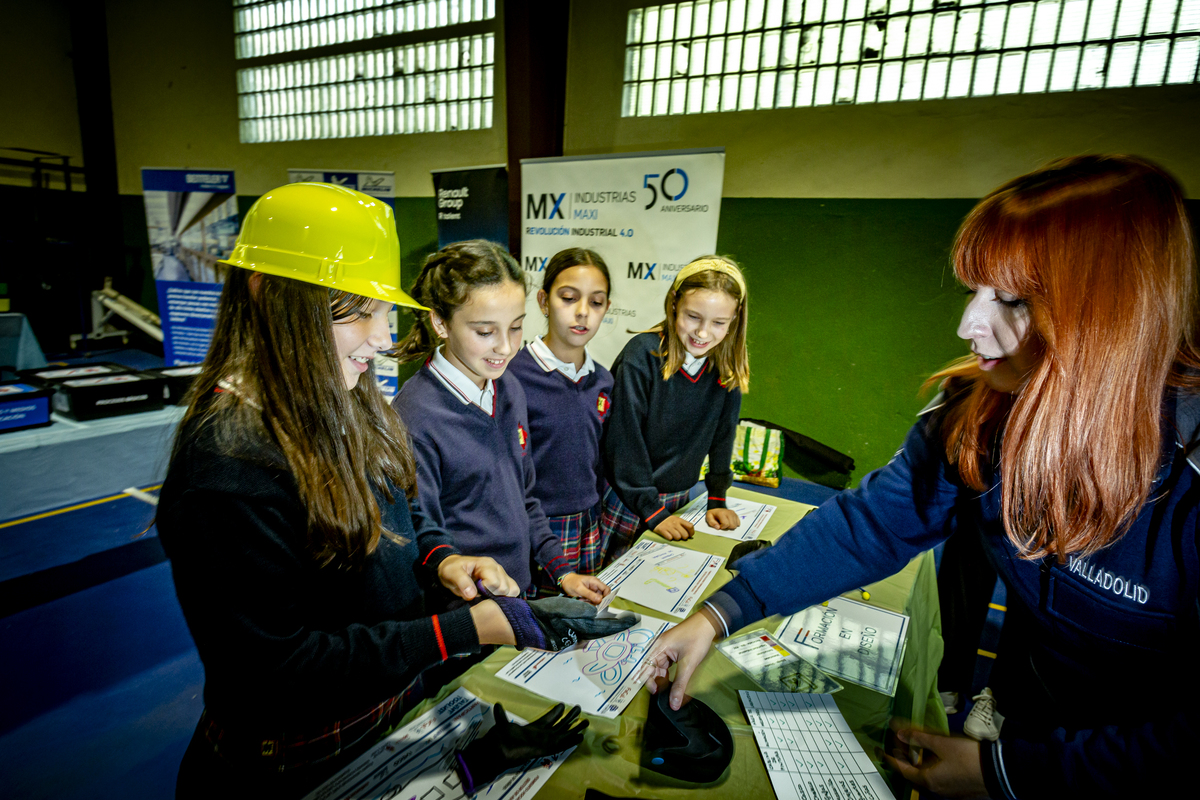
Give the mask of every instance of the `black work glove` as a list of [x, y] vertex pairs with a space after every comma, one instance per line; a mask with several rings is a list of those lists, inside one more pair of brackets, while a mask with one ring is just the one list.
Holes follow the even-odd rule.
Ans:
[[563, 716], [565, 705], [560, 702], [540, 718], [524, 726], [509, 721], [500, 703], [493, 706], [494, 725], [485, 735], [473, 741], [455, 754], [455, 764], [465, 792], [472, 795], [480, 788], [489, 784], [505, 771], [522, 766], [531, 760], [559, 753], [581, 743], [589, 721], [578, 719], [581, 712], [579, 705], [574, 706]]
[[736, 564], [741, 558], [771, 546], [771, 542], [756, 539], [739, 543], [732, 550], [729, 558], [726, 563], [725, 567], [728, 571], [733, 572], [738, 570]]
[[597, 608], [583, 600], [558, 596], [533, 601], [494, 595], [483, 585], [482, 581], [476, 581], [481, 598], [494, 600], [511, 625], [515, 635], [516, 646], [519, 650], [528, 647], [550, 651], [558, 651], [575, 645], [581, 640], [601, 638], [621, 632], [633, 626], [640, 618], [635, 614], [625, 614], [618, 616], [597, 618]]

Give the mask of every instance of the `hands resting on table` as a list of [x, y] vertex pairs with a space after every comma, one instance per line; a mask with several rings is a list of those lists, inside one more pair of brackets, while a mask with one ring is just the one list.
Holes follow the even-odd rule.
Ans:
[[[653, 531], [669, 541], [690, 539], [694, 534], [694, 526], [678, 515], [670, 515], [655, 527]], [[717, 530], [733, 530], [740, 526], [741, 520], [737, 513], [727, 508], [707, 510], [705, 519], [706, 524]]]
[[[926, 732], [912, 727], [908, 723], [897, 721], [895, 736], [897, 743], [892, 752], [882, 754], [885, 762], [912, 783], [946, 797], [986, 797], [980, 761], [980, 744], [974, 740]], [[703, 607], [700, 611], [656, 639], [639, 675], [652, 695], [658, 691], [657, 680], [666, 676], [673, 663], [678, 666], [670, 691], [670, 706], [677, 711], [683, 701], [687, 686], [697, 668], [706, 656], [718, 635], [720, 623], [709, 616], [712, 612]]]

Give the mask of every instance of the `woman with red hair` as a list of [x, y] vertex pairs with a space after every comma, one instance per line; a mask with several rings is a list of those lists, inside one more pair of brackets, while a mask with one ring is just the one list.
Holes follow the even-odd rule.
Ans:
[[952, 251], [956, 275], [972, 292], [958, 331], [973, 353], [933, 377], [943, 388], [890, 463], [812, 513], [774, 545], [738, 562], [739, 576], [711, 598], [700, 612], [658, 639], [646, 684], [679, 662], [670, 700], [678, 708], [690, 676], [715, 640], [771, 614], [787, 614], [895, 572], [955, 529], [976, 537], [1007, 586], [1008, 610], [991, 682], [1007, 713], [997, 741], [984, 742], [901, 729], [899, 741], [923, 749], [923, 760], [892, 753], [886, 761], [913, 782], [946, 796], [1036, 797], [1146, 795], [1196, 750], [1195, 701], [1187, 686], [1168, 702], [1145, 691], [1154, 677], [1175, 682], [1189, 674], [1200, 646], [1198, 524], [1200, 510], [1200, 469], [1189, 462], [1200, 420], [1196, 255], [1181, 190], [1171, 175], [1145, 160], [1124, 156], [1083, 156], [1058, 161], [995, 189], [966, 217]]

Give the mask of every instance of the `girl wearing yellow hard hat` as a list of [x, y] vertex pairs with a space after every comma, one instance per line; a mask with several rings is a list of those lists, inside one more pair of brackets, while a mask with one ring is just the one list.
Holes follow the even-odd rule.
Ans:
[[[477, 653], [483, 643], [559, 649], [564, 638], [592, 638], [626, 628], [630, 621], [575, 624], [559, 611], [514, 598], [520, 589], [493, 559], [460, 555], [451, 534], [433, 524], [416, 501], [415, 468], [403, 425], [377, 389], [372, 364], [374, 354], [392, 347], [386, 315], [393, 304], [420, 307], [400, 289], [399, 251], [391, 209], [378, 200], [346, 188], [320, 184], [292, 184], [263, 195], [248, 214], [232, 255], [209, 355], [188, 399], [158, 507], [157, 526], [173, 570], [177, 594], [206, 671], [205, 710], [180, 767], [177, 797], [208, 797], [259, 789], [271, 797], [303, 795], [360, 754], [437, 686], [425, 686], [423, 671], [454, 656]], [[424, 591], [439, 585], [473, 604], [431, 617], [424, 611]], [[575, 615], [595, 609], [579, 600]]]

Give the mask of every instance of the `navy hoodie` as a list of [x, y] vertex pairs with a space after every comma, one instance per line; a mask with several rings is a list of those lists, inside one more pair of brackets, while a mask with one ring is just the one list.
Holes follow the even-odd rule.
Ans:
[[[993, 798], [1161, 796], [1150, 784], [1173, 784], [1173, 777], [1197, 751], [1196, 702], [1190, 683], [1200, 638], [1197, 597], [1200, 580], [1197, 535], [1200, 478], [1189, 465], [1174, 432], [1175, 397], [1169, 394], [1164, 408], [1162, 465], [1148, 502], [1122, 538], [1093, 556], [1023, 561], [1002, 527], [1000, 475], [991, 475], [989, 492], [980, 493], [964, 485], [945, 457], [938, 433], [939, 410], [912, 427], [902, 449], [888, 465], [867, 475], [858, 488], [829, 499], [766, 550], [740, 561], [740, 575], [710, 599], [733, 630], [773, 614], [789, 614], [899, 571], [911, 558], [939, 543], [956, 524], [960, 535], [982, 535], [988, 556], [1009, 590], [1004, 639], [1020, 643], [1052, 702], [1026, 708], [1024, 719], [1008, 714], [997, 743], [983, 742], [981, 758], [985, 781]], [[1155, 680], [1179, 689], [1169, 696]], [[1004, 714], [1005, 698], [1000, 696], [997, 708]]]

